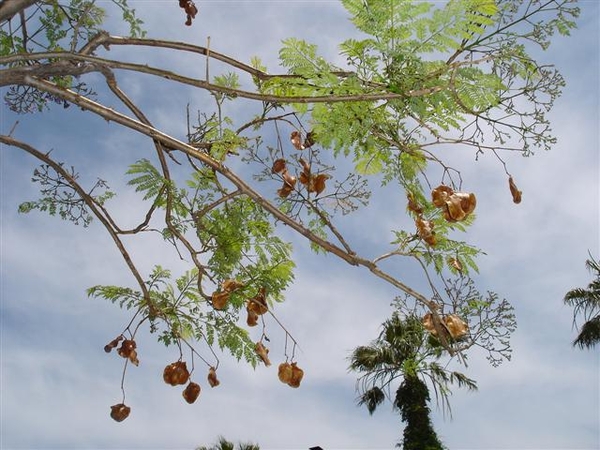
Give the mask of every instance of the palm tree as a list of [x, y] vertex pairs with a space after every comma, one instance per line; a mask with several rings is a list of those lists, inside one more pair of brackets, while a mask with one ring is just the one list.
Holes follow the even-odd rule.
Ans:
[[[220, 436], [217, 443], [209, 447], [204, 446], [195, 448], [197, 450], [235, 450], [236, 448], [234, 444], [226, 439], [222, 436]], [[260, 450], [260, 447], [258, 445], [249, 443], [238, 443], [237, 450]]]
[[564, 302], [568, 305], [574, 308], [574, 325], [576, 326], [577, 317], [581, 315], [585, 321], [580, 329], [577, 337], [572, 345], [590, 349], [600, 342], [600, 264], [596, 261], [591, 256], [586, 262], [586, 266], [594, 275], [595, 279], [588, 285], [587, 289], [581, 288], [576, 288], [568, 291], [564, 298]]
[[361, 346], [355, 349], [350, 358], [350, 370], [364, 373], [359, 380], [359, 393], [358, 404], [366, 406], [371, 415], [384, 400], [394, 379], [403, 378], [397, 389], [392, 404], [394, 409], [398, 410], [404, 423], [403, 440], [399, 445], [405, 450], [438, 450], [444, 448], [433, 427], [430, 417], [430, 392], [426, 382], [431, 382], [437, 399], [442, 401], [442, 406], [449, 409], [448, 397], [450, 384], [455, 382], [459, 385], [475, 391], [476, 383], [461, 373], [449, 371], [433, 360], [440, 358], [444, 350], [432, 340], [424, 328], [421, 319], [413, 314], [402, 319], [396, 313], [384, 323], [380, 336], [368, 346]]

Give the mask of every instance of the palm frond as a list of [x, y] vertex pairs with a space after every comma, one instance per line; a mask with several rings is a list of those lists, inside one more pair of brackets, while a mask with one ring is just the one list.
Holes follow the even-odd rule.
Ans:
[[588, 349], [593, 347], [600, 342], [600, 315], [598, 315], [584, 323], [580, 331], [578, 336], [573, 343], [574, 346], [578, 346], [582, 349], [586, 348]]
[[361, 395], [357, 401], [358, 406], [365, 405], [371, 415], [373, 414], [376, 409], [385, 399], [385, 395], [382, 389], [376, 386], [366, 391]]

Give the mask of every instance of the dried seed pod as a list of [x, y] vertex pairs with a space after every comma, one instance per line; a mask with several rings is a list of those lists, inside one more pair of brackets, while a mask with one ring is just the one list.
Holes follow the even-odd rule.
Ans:
[[463, 337], [468, 331], [468, 325], [458, 316], [454, 314], [446, 315], [443, 320], [446, 327], [453, 339], [457, 339]]
[[514, 204], [518, 204], [521, 202], [522, 198], [522, 191], [519, 190], [514, 182], [514, 181], [511, 175], [509, 178], [509, 187], [513, 200]]
[[433, 323], [433, 315], [430, 313], [426, 313], [423, 317], [422, 322], [425, 329], [430, 333], [435, 336], [437, 332]]
[[131, 408], [122, 403], [111, 405], [111, 410], [110, 417], [117, 422], [121, 422], [127, 418], [130, 414]]
[[112, 349], [116, 348], [118, 345], [120, 341], [124, 339], [123, 335], [119, 335], [118, 337], [114, 339], [110, 342], [104, 347], [104, 350], [106, 353], [110, 353]]
[[296, 182], [296, 178], [287, 171], [285, 168], [282, 173], [283, 182], [283, 186], [277, 191], [278, 195], [282, 198], [287, 198], [291, 193], [294, 189]]
[[325, 187], [325, 183], [330, 177], [330, 175], [324, 174], [318, 174], [318, 175], [310, 177], [307, 189], [309, 193], [313, 192], [317, 195], [324, 191]]
[[418, 215], [419, 215], [423, 213], [423, 209], [416, 201], [413, 196], [409, 193], [407, 196], [408, 202], [407, 209], [412, 212]]
[[136, 350], [132, 350], [128, 358], [131, 363], [137, 367], [138, 365], [139, 367], [139, 361]]
[[173, 363], [166, 366], [163, 372], [163, 378], [164, 382], [173, 386], [182, 385], [188, 382], [189, 378], [189, 373], [186, 362], [182, 361], [178, 361]]
[[243, 287], [243, 283], [233, 279], [228, 279], [222, 282], [222, 290], [226, 291], [227, 292], [233, 292], [238, 289], [242, 287]]
[[281, 382], [287, 384], [292, 380], [293, 370], [291, 365], [287, 362], [283, 363], [281, 363], [278, 368], [278, 377]]
[[207, 379], [208, 379], [209, 384], [211, 387], [215, 387], [219, 385], [221, 383], [220, 382], [217, 377], [216, 373], [216, 369], [214, 367], [210, 367]]
[[260, 341], [255, 344], [255, 351], [267, 367], [271, 365], [271, 363], [268, 357], [269, 349], [267, 348]]
[[129, 340], [125, 339], [117, 351], [120, 356], [124, 358], [130, 358], [131, 354], [135, 351], [136, 347], [137, 346], [135, 341], [133, 340]]
[[463, 267], [460, 261], [456, 258], [451, 258], [449, 261], [450, 266], [451, 266], [459, 272], [462, 272]]
[[184, 398], [187, 403], [192, 404], [196, 401], [199, 395], [200, 395], [201, 389], [200, 385], [194, 382], [190, 382], [186, 387], [182, 393], [183, 398]]
[[257, 295], [254, 297], [248, 300], [247, 310], [253, 312], [258, 315], [263, 315], [268, 311], [268, 307], [266, 299], [266, 289], [263, 287], [261, 287]]
[[432, 190], [432, 200], [433, 204], [437, 207], [444, 207], [448, 198], [455, 192], [449, 187], [444, 185], [440, 185]]
[[429, 245], [433, 247], [437, 243], [435, 235], [435, 231], [433, 229], [434, 225], [433, 221], [425, 220], [421, 217], [417, 217], [415, 221], [417, 228], [417, 233], [421, 239], [422, 239]]
[[289, 386], [294, 388], [298, 388], [299, 387], [304, 375], [304, 371], [298, 367], [297, 367], [296, 363], [292, 363], [291, 366], [292, 371], [292, 375], [290, 380], [288, 383]]
[[272, 167], [272, 173], [280, 173], [286, 170], [286, 160], [281, 158], [274, 161]]
[[212, 304], [214, 308], [218, 310], [222, 310], [226, 305], [229, 299], [230, 293], [226, 291], [216, 291], [212, 294], [211, 298]]
[[290, 138], [292, 145], [298, 150], [304, 150], [304, 145], [303, 145], [301, 136], [300, 132], [299, 132], [295, 130], [291, 133]]
[[304, 148], [309, 148], [313, 146], [315, 142], [315, 134], [313, 131], [309, 131], [307, 134], [303, 144]]
[[253, 327], [257, 325], [258, 323], [258, 319], [259, 315], [255, 312], [249, 308], [250, 304], [250, 302], [247, 306], [247, 324], [249, 327]]

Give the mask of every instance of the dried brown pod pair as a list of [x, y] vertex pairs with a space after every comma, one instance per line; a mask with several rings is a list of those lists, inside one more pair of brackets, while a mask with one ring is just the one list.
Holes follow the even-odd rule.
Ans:
[[118, 343], [124, 339], [124, 335], [120, 335], [118, 336], [106, 345], [105, 344], [104, 351], [107, 353], [109, 353], [120, 344]]
[[190, 374], [189, 373], [186, 362], [182, 361], [177, 361], [166, 366], [163, 372], [163, 380], [168, 384], [174, 386], [178, 385], [182, 385], [188, 382]]
[[294, 388], [298, 388], [299, 387], [304, 375], [304, 371], [298, 367], [296, 362], [290, 363], [286, 362], [279, 365], [278, 370], [278, 377], [280, 381]]
[[476, 206], [476, 196], [472, 193], [456, 192], [448, 186], [441, 185], [432, 190], [432, 201], [435, 206], [442, 209], [445, 219], [450, 222], [455, 222], [464, 220], [469, 215], [473, 212]]
[[[444, 334], [446, 333], [454, 339], [459, 339], [468, 333], [468, 326], [466, 322], [461, 319], [457, 314], [450, 314], [445, 316], [440, 323]], [[437, 336], [438, 332], [434, 323], [434, 319], [432, 313], [426, 313], [422, 320], [424, 328], [434, 336]]]

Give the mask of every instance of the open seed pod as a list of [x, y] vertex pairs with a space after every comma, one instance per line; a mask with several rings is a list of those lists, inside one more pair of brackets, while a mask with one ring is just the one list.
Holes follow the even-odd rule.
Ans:
[[454, 339], [458, 339], [462, 337], [468, 333], [468, 325], [461, 318], [454, 314], [450, 314], [443, 318], [444, 323], [450, 334]]
[[463, 220], [471, 213], [474, 211], [476, 204], [476, 198], [474, 193], [455, 193], [450, 196], [446, 202], [446, 208], [444, 211], [444, 217], [450, 222], [455, 222]]
[[131, 408], [122, 403], [111, 405], [110, 417], [117, 422], [121, 422], [127, 418], [130, 414]]
[[327, 174], [321, 173], [314, 176], [311, 175], [308, 182], [307, 189], [309, 193], [315, 193], [318, 195], [325, 190], [326, 182], [331, 176]]
[[173, 363], [166, 366], [163, 372], [163, 380], [168, 384], [174, 386], [178, 385], [182, 385], [188, 382], [189, 378], [189, 372], [187, 368], [186, 362], [182, 361], [178, 361]]
[[289, 386], [294, 388], [298, 388], [299, 387], [304, 375], [304, 371], [298, 367], [297, 366], [295, 362], [291, 364], [292, 374], [290, 381], [288, 383]]
[[271, 363], [268, 357], [269, 349], [267, 348], [260, 341], [255, 344], [255, 351], [267, 367], [271, 365]]
[[183, 398], [184, 398], [187, 403], [192, 404], [196, 401], [199, 396], [201, 391], [201, 386], [194, 382], [190, 382], [186, 387], [182, 393]]
[[250, 302], [247, 306], [247, 324], [249, 327], [253, 327], [257, 325], [258, 323], [258, 319], [259, 315], [255, 312], [249, 308], [250, 304]]
[[234, 279], [227, 279], [222, 282], [221, 286], [223, 291], [231, 293], [242, 287], [243, 287], [243, 283], [238, 281]]
[[410, 193], [407, 196], [408, 203], [407, 205], [407, 209], [412, 212], [418, 215], [420, 215], [423, 213], [423, 209], [414, 198]]
[[287, 198], [293, 191], [295, 187], [296, 182], [296, 178], [287, 171], [287, 169], [283, 169], [281, 174], [283, 179], [283, 185], [277, 192], [280, 198]]
[[284, 362], [279, 365], [278, 370], [278, 377], [281, 382], [287, 384], [292, 380], [293, 371], [292, 366], [288, 362]]
[[217, 377], [216, 373], [216, 369], [214, 367], [210, 367], [207, 379], [208, 379], [209, 384], [211, 387], [215, 387], [219, 385], [221, 383], [220, 382]]

